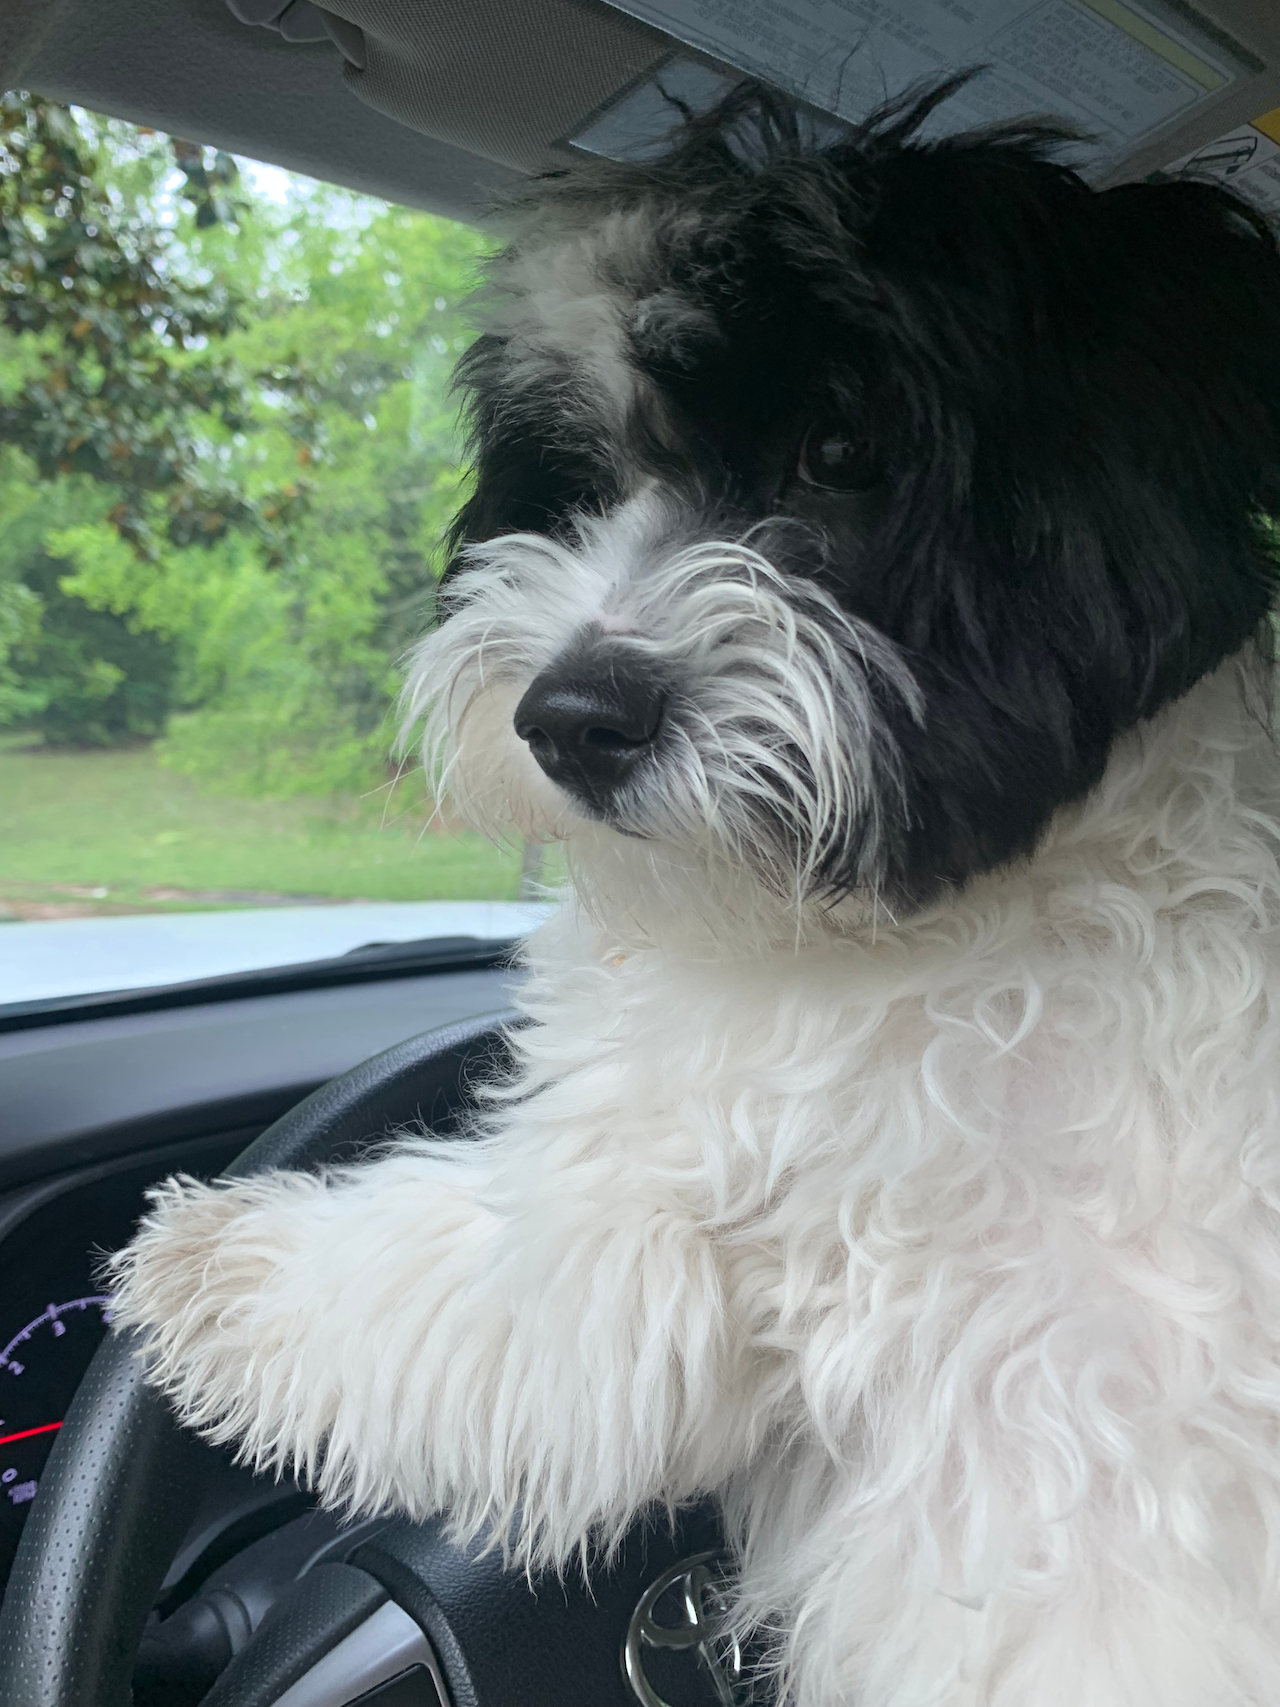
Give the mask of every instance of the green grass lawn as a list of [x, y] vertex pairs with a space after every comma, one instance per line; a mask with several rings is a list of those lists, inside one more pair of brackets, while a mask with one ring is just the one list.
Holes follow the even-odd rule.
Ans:
[[381, 801], [260, 800], [231, 798], [203, 791], [194, 781], [161, 768], [149, 749], [106, 752], [49, 751], [10, 743], [0, 748], [0, 903], [11, 916], [47, 916], [52, 912], [149, 910], [178, 906], [244, 905], [284, 897], [395, 900], [515, 898], [519, 854], [494, 849], [473, 834], [447, 834], [425, 827], [421, 808], [396, 817], [394, 799], [383, 824]]

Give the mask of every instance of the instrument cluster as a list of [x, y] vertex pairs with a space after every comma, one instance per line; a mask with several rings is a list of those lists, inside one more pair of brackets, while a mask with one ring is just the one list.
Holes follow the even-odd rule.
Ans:
[[37, 1187], [3, 1200], [8, 1230], [0, 1240], [0, 1592], [4, 1586], [45, 1465], [75, 1391], [110, 1324], [110, 1300], [98, 1277], [102, 1256], [126, 1242], [145, 1207], [145, 1188], [178, 1169], [215, 1174], [242, 1148], [247, 1136], [239, 1131], [89, 1170], [65, 1183]]

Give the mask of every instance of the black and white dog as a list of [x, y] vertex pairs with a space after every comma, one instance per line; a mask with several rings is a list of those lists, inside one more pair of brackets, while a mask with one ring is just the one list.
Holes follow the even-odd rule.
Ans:
[[652, 1504], [718, 1491], [739, 1540], [742, 1618], [770, 1623], [781, 1677], [801, 1707], [1274, 1707], [1280, 1700], [1280, 826], [1265, 647], [1280, 513], [1280, 257], [1263, 225], [1225, 192], [1185, 181], [1091, 191], [1031, 125], [928, 143], [918, 131], [943, 89], [823, 146], [805, 138], [781, 101], [745, 87], [652, 165], [592, 164], [542, 183], [492, 270], [488, 328], [461, 366], [473, 406], [478, 484], [459, 521], [444, 622], [415, 656], [410, 694], [455, 800], [487, 832], [563, 842], [573, 895], [530, 945], [519, 1080], [473, 1144], [409, 1140], [375, 1163], [330, 1176], [166, 1186], [117, 1270], [120, 1320], [148, 1330], [153, 1376], [190, 1423], [266, 1465], [301, 1465], [333, 1503], [453, 1514], [464, 1531], [512, 1525], [524, 1560], [563, 1563]]

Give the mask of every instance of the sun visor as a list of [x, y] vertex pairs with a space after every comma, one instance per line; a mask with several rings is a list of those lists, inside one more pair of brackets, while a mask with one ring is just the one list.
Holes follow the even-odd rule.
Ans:
[[745, 73], [788, 91], [802, 103], [819, 135], [859, 121], [889, 98], [930, 80], [969, 68], [976, 75], [928, 121], [933, 135], [1035, 114], [1061, 120], [1080, 136], [1065, 155], [1098, 184], [1135, 178], [1175, 165], [1229, 182], [1268, 213], [1280, 215], [1280, 10], [1273, 0], [995, 0], [751, 0], [438, 0], [314, 0], [226, 0], [236, 17], [300, 42], [328, 38], [343, 56], [347, 88], [380, 113], [456, 148], [523, 171], [546, 169], [572, 149], [638, 160], [658, 151], [683, 112], [706, 110]]
[[403, 124], [482, 157], [528, 171], [547, 167], [556, 148], [592, 114], [660, 64], [671, 53], [672, 41], [640, 21], [607, 6], [567, 0], [477, 0], [443, 4], [382, 0], [324, 0], [324, 11], [363, 35], [363, 66], [350, 48], [343, 48], [347, 86], [366, 103]]
[[631, 0], [609, 7], [586, 0], [472, 0], [466, 5], [405, 5], [402, 0], [325, 0], [325, 10], [363, 33], [364, 66], [347, 63], [351, 90], [387, 115], [459, 147], [525, 170], [545, 167], [564, 145], [617, 156], [639, 156], [657, 147], [683, 106], [703, 109], [745, 72], [792, 92], [818, 114], [854, 122], [912, 83], [968, 67], [984, 68], [932, 121], [938, 129], [957, 129], [1032, 113], [1057, 116], [1083, 133], [1076, 161], [1097, 182], [1140, 176], [1183, 159], [1235, 182], [1261, 203], [1280, 212], [1274, 109], [1280, 106], [1280, 9], [1265, 0], [1219, 0], [1212, 8], [1173, 0], [790, 0], [786, 8], [765, 0]]

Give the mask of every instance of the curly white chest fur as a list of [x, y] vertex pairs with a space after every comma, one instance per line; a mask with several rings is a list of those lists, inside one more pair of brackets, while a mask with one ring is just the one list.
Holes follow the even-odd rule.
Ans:
[[781, 1658], [804, 1706], [1264, 1707], [1280, 1694], [1280, 866], [1254, 781], [1273, 761], [1227, 669], [1122, 745], [1100, 790], [1057, 823], [1040, 857], [874, 937], [838, 925], [754, 958], [711, 958], [671, 936], [646, 948], [635, 916], [568, 909], [531, 944], [521, 1076], [471, 1142], [408, 1141], [382, 1161], [322, 1180], [289, 1174], [223, 1186], [171, 1185], [119, 1267], [121, 1320], [148, 1328], [158, 1379], [191, 1422], [264, 1462], [310, 1468], [327, 1499], [422, 1513], [448, 1507], [464, 1529], [521, 1522], [516, 1550], [533, 1560], [566, 1560], [592, 1535], [619, 1534], [642, 1505], [720, 1490], [743, 1549], [742, 1611], [779, 1629]]

